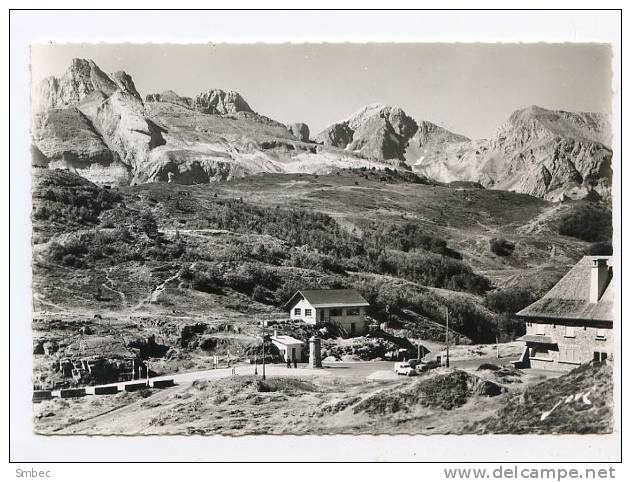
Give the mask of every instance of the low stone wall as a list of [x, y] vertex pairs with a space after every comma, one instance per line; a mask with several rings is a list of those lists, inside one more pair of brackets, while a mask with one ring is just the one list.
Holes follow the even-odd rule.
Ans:
[[109, 386], [98, 386], [86, 387], [86, 394], [93, 395], [98, 395], [115, 394], [119, 392], [118, 386], [114, 385]]
[[150, 380], [148, 385], [152, 388], [164, 388], [174, 386], [175, 384], [173, 379], [165, 379], [161, 380]]

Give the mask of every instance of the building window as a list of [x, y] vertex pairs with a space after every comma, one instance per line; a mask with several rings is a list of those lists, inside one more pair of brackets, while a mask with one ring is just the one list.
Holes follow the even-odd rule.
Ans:
[[305, 309], [305, 316], [310, 317], [312, 314], [312, 309]]
[[574, 338], [575, 336], [575, 331], [573, 326], [565, 326], [565, 331], [564, 335], [565, 337]]
[[336, 308], [330, 310], [330, 316], [342, 316], [342, 309]]
[[360, 309], [358, 308], [350, 308], [346, 310], [347, 317], [348, 316], [356, 316], [360, 314]]
[[600, 340], [606, 340], [606, 334], [605, 329], [603, 329], [599, 328], [598, 330], [597, 328], [596, 338]]
[[299, 316], [301, 315], [301, 308], [295, 308], [294, 311], [294, 315]]
[[596, 362], [604, 362], [607, 358], [607, 353], [605, 352], [594, 352], [594, 355], [593, 360]]

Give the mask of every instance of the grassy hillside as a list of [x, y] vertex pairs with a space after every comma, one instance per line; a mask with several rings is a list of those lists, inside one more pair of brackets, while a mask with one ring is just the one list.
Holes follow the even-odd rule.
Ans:
[[[35, 338], [63, 344], [77, 335], [72, 323], [61, 330], [47, 331], [46, 320], [64, 319], [96, 325], [107, 323], [108, 331], [126, 337], [153, 337], [165, 346], [176, 347], [191, 364], [203, 363], [204, 355], [228, 352], [226, 344], [203, 343], [202, 337], [220, 337], [214, 327], [227, 324], [238, 327], [240, 337], [231, 340], [232, 353], [245, 355], [257, 332], [258, 319], [284, 316], [282, 305], [296, 289], [314, 287], [354, 287], [372, 303], [369, 314], [376, 323], [387, 322], [397, 335], [414, 340], [438, 340], [444, 337], [444, 307], [449, 306], [451, 327], [462, 341], [493, 342], [498, 331], [509, 336], [517, 331], [498, 316], [516, 292], [520, 301], [548, 289], [590, 245], [586, 242], [557, 234], [559, 217], [570, 208], [519, 194], [442, 186], [407, 173], [395, 171], [348, 170], [329, 175], [261, 175], [225, 183], [188, 186], [160, 183], [111, 189], [100, 188], [67, 171], [35, 169], [33, 193], [33, 281], [35, 318], [42, 321], [36, 328]], [[489, 240], [502, 236], [516, 246], [509, 256], [497, 256], [490, 248]], [[194, 346], [182, 345], [181, 332], [203, 324]], [[172, 365], [160, 361], [163, 371]]]
[[480, 433], [531, 434], [554, 433], [610, 433], [613, 428], [613, 380], [612, 367], [608, 365], [595, 366], [591, 365], [584, 365], [557, 379], [549, 380], [528, 388], [522, 393], [512, 395], [503, 408], [491, 417], [469, 425], [468, 430]]

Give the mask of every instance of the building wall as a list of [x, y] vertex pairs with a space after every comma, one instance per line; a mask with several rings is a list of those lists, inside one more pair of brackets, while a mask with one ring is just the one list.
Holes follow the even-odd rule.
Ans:
[[[344, 307], [336, 309], [341, 311], [341, 315], [332, 315], [332, 309], [328, 308], [322, 308], [317, 310], [317, 318], [318, 322], [323, 321], [338, 325], [350, 335], [361, 335], [366, 333], [367, 329], [367, 324], [365, 316], [365, 307]], [[347, 310], [359, 310], [359, 314], [355, 315], [349, 315]], [[352, 326], [353, 322], [355, 326], [355, 332], [352, 331]]]
[[[290, 319], [295, 320], [301, 320], [307, 323], [312, 324], [316, 324], [316, 310], [308, 301], [303, 298], [291, 308], [290, 315]], [[296, 309], [300, 309], [300, 314], [295, 313]], [[311, 314], [307, 316], [307, 310], [311, 310]]]
[[292, 348], [295, 348], [295, 355], [298, 362], [302, 362], [302, 351], [303, 345], [298, 343], [294, 344], [288, 344], [286, 345], [277, 341], [272, 340], [272, 343], [278, 348], [280, 353], [283, 355], [283, 358], [286, 362], [289, 356], [289, 361], [293, 361], [292, 356]]
[[[367, 333], [366, 311], [366, 307], [348, 307], [336, 308], [341, 310], [341, 315], [335, 316], [331, 314], [332, 308], [314, 308], [308, 301], [303, 298], [292, 307], [290, 313], [290, 319], [295, 320], [300, 320], [308, 324], [325, 323], [329, 322], [339, 325], [349, 334], [361, 335]], [[359, 310], [359, 315], [349, 315], [347, 311], [355, 309]], [[351, 334], [352, 323], [355, 323], [355, 331]], [[300, 309], [300, 314], [296, 314], [296, 309]], [[310, 315], [307, 315], [307, 310], [311, 310]]]
[[531, 342], [527, 343], [531, 368], [565, 371], [572, 370], [582, 363], [586, 363], [594, 359], [594, 352], [606, 353], [607, 358], [611, 359], [613, 352], [613, 328], [611, 322], [579, 322], [564, 320], [557, 320], [553, 322], [546, 320], [528, 320], [526, 324], [526, 335], [544, 335], [551, 338], [556, 345], [543, 345]]

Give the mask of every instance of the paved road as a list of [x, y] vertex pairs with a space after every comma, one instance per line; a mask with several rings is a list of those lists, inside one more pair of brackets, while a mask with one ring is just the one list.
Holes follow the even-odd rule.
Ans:
[[[323, 369], [311, 369], [305, 364], [299, 364], [297, 368], [288, 368], [283, 364], [266, 365], [266, 376], [273, 377], [311, 377], [330, 376], [360, 380], [364, 379], [375, 380], [399, 379], [394, 372], [394, 361], [380, 361], [378, 362], [347, 362], [323, 363]], [[207, 380], [223, 378], [233, 376], [232, 368], [222, 368], [191, 372], [169, 374], [151, 378], [151, 380], [162, 380], [173, 379], [176, 385], [189, 384], [197, 380]], [[469, 369], [476, 368], [483, 363], [491, 363], [502, 365], [509, 363], [512, 358], [497, 359], [496, 357], [484, 357], [466, 360], [457, 360], [451, 361], [450, 366], [454, 368]], [[254, 375], [255, 365], [236, 365], [233, 372], [237, 376], [249, 376]], [[555, 377], [560, 374], [543, 372], [543, 375]], [[262, 375], [262, 365], [257, 365], [258, 375]], [[110, 384], [105, 386], [117, 385], [121, 386], [125, 384], [120, 382]], [[141, 382], [144, 380], [137, 380], [128, 383]]]

